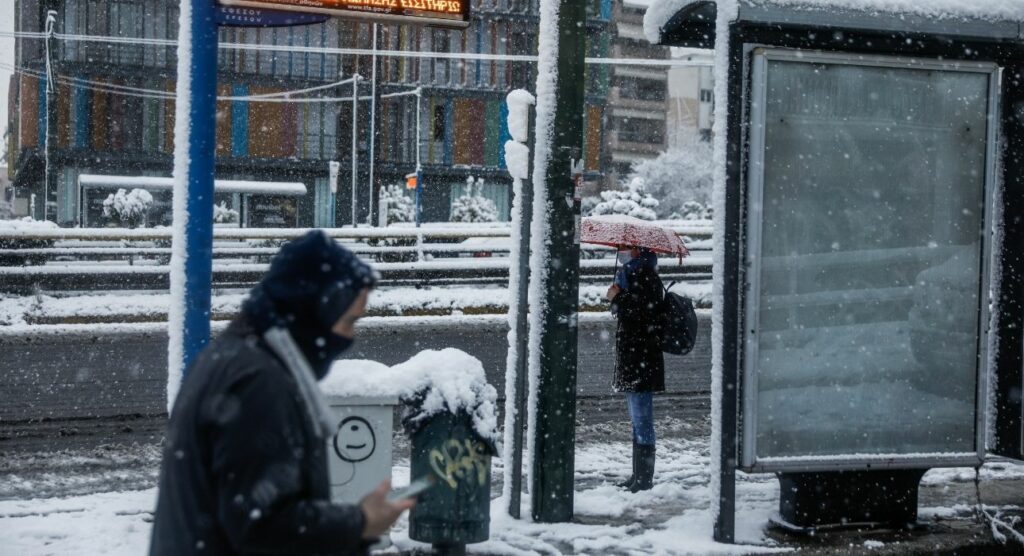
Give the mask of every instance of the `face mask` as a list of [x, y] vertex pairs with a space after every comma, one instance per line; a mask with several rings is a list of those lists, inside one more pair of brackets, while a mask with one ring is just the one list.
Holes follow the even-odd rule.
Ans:
[[617, 255], [618, 262], [621, 264], [625, 264], [629, 262], [629, 261], [633, 259], [631, 251], [619, 251]]
[[330, 333], [324, 338], [322, 342], [315, 342], [315, 347], [311, 347], [312, 353], [306, 354], [310, 364], [316, 374], [318, 380], [323, 378], [326, 375], [334, 361], [344, 352], [348, 350], [354, 343], [353, 339]]

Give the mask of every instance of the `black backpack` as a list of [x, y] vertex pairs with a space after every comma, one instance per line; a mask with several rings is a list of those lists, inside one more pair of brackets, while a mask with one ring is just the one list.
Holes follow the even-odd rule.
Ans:
[[672, 282], [665, 290], [663, 305], [662, 350], [667, 353], [677, 355], [687, 355], [695, 345], [698, 328], [698, 322], [693, 303], [690, 298], [673, 293], [669, 291], [675, 282]]

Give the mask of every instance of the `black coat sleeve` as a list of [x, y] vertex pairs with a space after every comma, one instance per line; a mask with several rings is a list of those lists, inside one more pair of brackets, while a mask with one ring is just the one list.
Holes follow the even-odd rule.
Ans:
[[366, 543], [362, 539], [364, 516], [357, 506], [335, 505], [325, 500], [315, 500], [309, 495], [308, 442], [305, 431], [304, 415], [283, 372], [277, 369], [261, 369], [247, 374], [222, 395], [211, 401], [205, 412], [210, 433], [210, 460], [218, 510], [217, 520], [229, 542], [239, 552], [271, 554], [348, 554], [365, 552]]

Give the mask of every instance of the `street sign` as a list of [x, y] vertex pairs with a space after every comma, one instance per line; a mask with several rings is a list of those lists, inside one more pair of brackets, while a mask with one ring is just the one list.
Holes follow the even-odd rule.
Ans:
[[405, 175], [407, 189], [417, 189], [417, 173], [413, 173]]
[[281, 11], [242, 7], [234, 7], [217, 5], [214, 12], [214, 19], [217, 25], [224, 26], [269, 27], [304, 25], [322, 23], [328, 20], [330, 16], [323, 14], [308, 14], [291, 11]]
[[311, 14], [324, 14], [335, 17], [367, 19], [380, 22], [409, 23], [452, 28], [465, 28], [469, 26], [470, 10], [470, 0], [220, 0], [220, 4], [225, 6], [268, 9]]

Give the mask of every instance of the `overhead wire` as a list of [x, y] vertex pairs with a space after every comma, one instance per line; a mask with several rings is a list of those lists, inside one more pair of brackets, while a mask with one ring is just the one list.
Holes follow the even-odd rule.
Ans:
[[[75, 88], [133, 97], [167, 100], [173, 100], [177, 97], [173, 92], [123, 85], [101, 81], [58, 75], [55, 79], [56, 83], [69, 85]], [[351, 77], [341, 81], [310, 88], [259, 95], [235, 96], [217, 96], [215, 100], [222, 101], [252, 102], [263, 103], [313, 103], [350, 102], [353, 97], [313, 97], [291, 98], [291, 95], [325, 89], [351, 83], [356, 77]], [[0, 68], [40, 79], [45, 79], [45, 73], [0, 62]], [[360, 100], [366, 100], [371, 97], [360, 97]]]
[[[271, 45], [251, 43], [219, 42], [218, 48], [224, 50], [261, 51], [270, 51], [309, 54], [323, 54], [369, 56], [376, 52], [376, 56], [422, 59], [440, 59], [474, 61], [497, 61], [537, 63], [538, 57], [534, 55], [491, 54], [465, 52], [430, 52], [399, 50], [376, 50], [360, 48], [282, 45]], [[714, 64], [710, 60], [621, 58], [585, 57], [585, 64], [662, 67], [710, 67]], [[120, 37], [112, 36], [56, 33], [55, 37], [59, 40], [78, 42], [87, 42], [172, 47], [177, 45], [177, 40], [139, 37]], [[45, 39], [44, 33], [0, 31], [0, 37], [35, 39]]]

